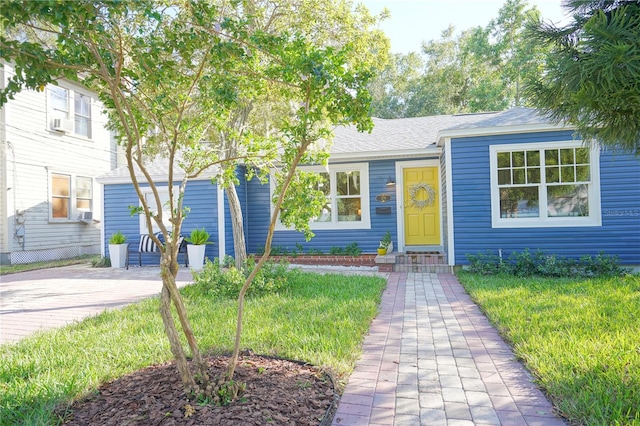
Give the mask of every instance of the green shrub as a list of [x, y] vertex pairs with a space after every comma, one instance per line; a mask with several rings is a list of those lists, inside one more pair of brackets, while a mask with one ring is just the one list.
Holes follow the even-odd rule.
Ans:
[[536, 274], [537, 270], [536, 264], [539, 257], [531, 254], [527, 248], [522, 252], [515, 252], [511, 253], [508, 260], [508, 264], [511, 268], [510, 274], [520, 277], [531, 276]]
[[214, 243], [209, 241], [210, 235], [204, 228], [198, 229], [194, 229], [191, 231], [190, 236], [185, 238], [186, 241], [194, 245], [201, 245], [212, 244]]
[[595, 276], [599, 277], [604, 276], [622, 276], [629, 272], [629, 271], [619, 266], [617, 256], [609, 256], [601, 253], [594, 257], [588, 256], [581, 257], [580, 261], [583, 267], [585, 276]]
[[332, 255], [342, 255], [344, 254], [344, 250], [342, 247], [338, 246], [332, 246], [329, 251], [329, 254]]
[[358, 243], [357, 242], [353, 242], [349, 244], [348, 244], [345, 249], [344, 251], [346, 255], [357, 257], [358, 256], [362, 253], [362, 249], [358, 247]]
[[559, 277], [603, 277], [622, 276], [629, 273], [628, 269], [619, 266], [617, 256], [612, 256], [601, 253], [594, 257], [586, 255], [577, 260], [554, 255], [548, 255], [539, 249], [532, 253], [526, 248], [523, 252], [512, 252], [506, 259], [489, 251], [482, 253], [466, 255], [469, 264], [468, 271], [482, 275], [503, 274], [521, 277], [532, 276]]
[[494, 254], [490, 251], [482, 253], [480, 252], [474, 255], [472, 254], [466, 254], [467, 259], [470, 263], [469, 268], [468, 266], [469, 271], [475, 273], [483, 275], [487, 275], [496, 274], [500, 272], [500, 268], [501, 260], [499, 256]]
[[[192, 293], [205, 295], [216, 298], [237, 298], [246, 278], [255, 266], [255, 260], [251, 258], [247, 259], [244, 267], [239, 271], [233, 264], [225, 268], [221, 267], [218, 258], [213, 261], [207, 260], [202, 270], [194, 273], [194, 285], [185, 288], [185, 295]], [[285, 263], [266, 262], [255, 277], [247, 292], [247, 297], [253, 297], [282, 290], [286, 286], [288, 276], [291, 272]]]
[[117, 231], [117, 232], [112, 234], [109, 241], [109, 244], [124, 244], [126, 241], [126, 237], [121, 231]]
[[[286, 256], [288, 252], [286, 248], [282, 246], [278, 245], [276, 246], [272, 246], [270, 251], [270, 255], [273, 256]], [[263, 251], [264, 253], [264, 248]]]
[[224, 256], [222, 264], [223, 267], [226, 268], [233, 266], [235, 266], [235, 258], [227, 254], [227, 255]]
[[98, 268], [99, 267], [109, 267], [111, 266], [111, 262], [109, 257], [97, 257], [99, 258], [92, 259], [91, 262], [92, 267]]

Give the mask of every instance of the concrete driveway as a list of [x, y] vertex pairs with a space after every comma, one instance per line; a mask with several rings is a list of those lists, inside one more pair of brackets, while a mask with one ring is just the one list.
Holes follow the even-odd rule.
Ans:
[[[0, 343], [15, 342], [40, 330], [52, 329], [99, 313], [108, 309], [115, 309], [146, 298], [158, 295], [163, 288], [158, 267], [133, 267], [128, 270], [112, 268], [94, 268], [89, 265], [76, 265], [66, 267], [52, 268], [0, 276]], [[183, 287], [193, 280], [189, 269], [182, 267], [178, 274], [178, 286]]]

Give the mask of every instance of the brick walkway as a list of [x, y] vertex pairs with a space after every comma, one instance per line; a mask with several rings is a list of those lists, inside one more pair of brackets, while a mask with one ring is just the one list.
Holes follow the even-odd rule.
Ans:
[[[159, 294], [162, 288], [158, 267], [133, 267], [128, 270], [112, 268], [92, 268], [86, 264], [66, 267], [38, 270], [0, 276], [0, 343], [13, 342], [38, 331], [59, 327], [84, 318], [95, 315], [107, 309], [117, 308]], [[181, 268], [178, 274], [178, 286], [183, 286], [191, 282], [191, 273], [187, 268]]]
[[382, 425], [538, 425], [542, 426], [565, 425], [562, 420], [553, 414], [551, 404], [532, 382], [531, 377], [515, 359], [510, 349], [473, 302], [452, 274], [391, 273], [383, 297], [380, 313], [373, 322], [364, 344], [363, 354], [350, 378], [333, 421], [335, 426]]

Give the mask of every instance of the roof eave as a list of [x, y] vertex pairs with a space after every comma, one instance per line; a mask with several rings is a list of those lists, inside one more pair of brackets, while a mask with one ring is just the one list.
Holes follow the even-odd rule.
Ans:
[[453, 138], [471, 137], [504, 134], [512, 134], [538, 132], [543, 132], [563, 130], [575, 130], [574, 126], [570, 126], [561, 124], [538, 123], [536, 124], [531, 124], [511, 126], [500, 126], [494, 127], [472, 128], [450, 129], [443, 130], [438, 133], [438, 139], [437, 146], [442, 146], [446, 138], [452, 139]]
[[[100, 177], [96, 178], [96, 181], [101, 184], [132, 184], [129, 174], [125, 176], [110, 176]], [[167, 182], [168, 179], [166, 175], [151, 175], [151, 178], [154, 183]], [[211, 180], [214, 176], [213, 174], [205, 174], [207, 175], [202, 175], [195, 178], [190, 178], [189, 181], [207, 180]], [[174, 184], [179, 184], [182, 180], [185, 174], [174, 174], [173, 180]], [[146, 185], [148, 183], [141, 174], [138, 176], [142, 185]]]
[[389, 159], [404, 158], [424, 156], [439, 156], [441, 152], [440, 148], [430, 144], [428, 147], [418, 149], [396, 150], [373, 151], [363, 152], [341, 153], [335, 153], [330, 155], [330, 161], [367, 160], [376, 160]]

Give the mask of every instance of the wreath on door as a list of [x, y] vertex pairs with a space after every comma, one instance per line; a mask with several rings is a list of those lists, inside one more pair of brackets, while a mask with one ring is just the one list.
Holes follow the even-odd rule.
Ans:
[[[417, 183], [419, 184], [412, 185], [409, 189], [410, 206], [415, 207], [421, 209], [427, 206], [433, 205], [435, 201], [436, 193], [434, 189], [429, 185], [425, 183]], [[425, 199], [418, 199], [418, 194], [424, 190], [427, 195]]]

